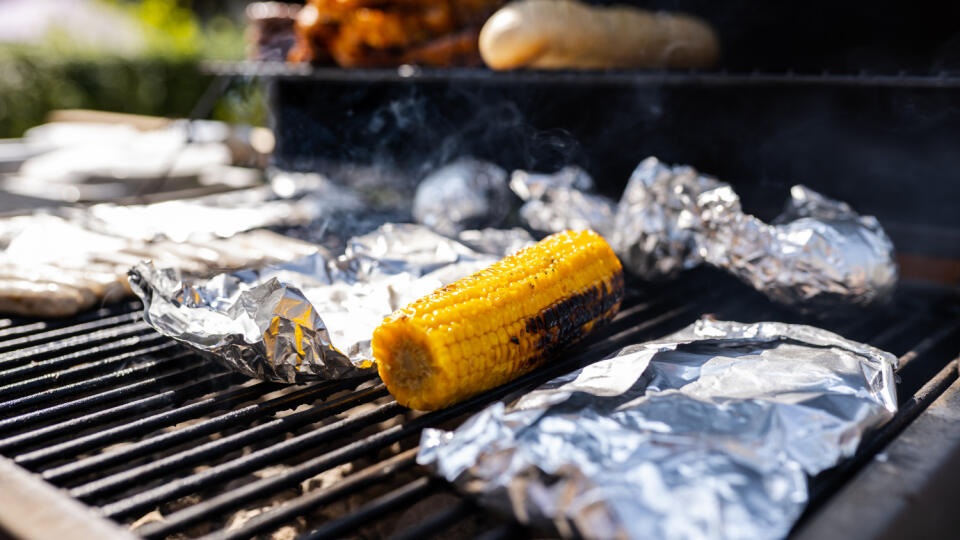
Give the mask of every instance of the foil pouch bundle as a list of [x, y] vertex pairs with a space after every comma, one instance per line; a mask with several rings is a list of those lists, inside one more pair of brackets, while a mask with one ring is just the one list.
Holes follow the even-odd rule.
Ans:
[[464, 156], [434, 171], [420, 182], [413, 201], [412, 209], [414, 218], [419, 222], [442, 234], [453, 237], [463, 230], [487, 227], [496, 227], [503, 223], [511, 209], [511, 196], [507, 181], [507, 172], [495, 164]]
[[574, 230], [593, 229], [605, 237], [610, 238], [617, 205], [608, 198], [592, 193], [595, 184], [587, 172], [579, 168], [570, 166], [551, 174], [539, 174], [521, 170], [512, 172], [510, 187], [524, 202], [520, 209], [519, 214], [524, 223], [533, 230], [548, 233], [556, 232], [568, 229]]
[[633, 173], [618, 204], [592, 192], [592, 183], [564, 169], [552, 175], [537, 175], [519, 171], [511, 178], [511, 187], [525, 202], [520, 216], [533, 231], [553, 232], [567, 228], [592, 228], [606, 236], [629, 272], [646, 279], [662, 278], [707, 263], [730, 272], [776, 301], [809, 311], [847, 304], [863, 306], [888, 300], [898, 277], [891, 242], [874, 216], [859, 216], [847, 204], [829, 199], [803, 186], [793, 186], [785, 212], [770, 224], [743, 212], [733, 187], [687, 166], [667, 166], [651, 156], [639, 164]]
[[408, 224], [386, 224], [373, 232], [349, 239], [343, 254], [335, 256], [326, 250], [290, 263], [261, 269], [219, 274], [205, 279], [184, 278], [175, 268], [159, 268], [148, 262], [140, 263], [130, 271], [131, 286], [144, 302], [144, 319], [157, 330], [246, 375], [265, 380], [294, 383], [310, 380], [346, 378], [372, 367], [370, 340], [374, 330], [386, 315], [444, 285], [483, 269], [506, 254], [497, 250], [511, 250], [533, 243], [525, 231], [463, 231], [467, 240], [492, 252], [481, 253], [458, 241], [438, 235], [421, 226]]
[[715, 538], [748, 539], [781, 538], [787, 535], [808, 499], [808, 478], [853, 454], [866, 431], [890, 419], [897, 409], [894, 381], [895, 356], [814, 327], [773, 323], [745, 324], [704, 319], [662, 340], [630, 346], [601, 361], [550, 381], [532, 392], [488, 406], [453, 432], [431, 429], [423, 433], [417, 461], [488, 506], [536, 526], [552, 526], [564, 536], [582, 535], [593, 538]]

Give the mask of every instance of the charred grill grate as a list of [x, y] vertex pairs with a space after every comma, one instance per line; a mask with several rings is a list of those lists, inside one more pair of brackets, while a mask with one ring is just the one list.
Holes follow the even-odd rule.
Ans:
[[[683, 327], [704, 314], [749, 322], [772, 319], [816, 324], [900, 354], [900, 412], [891, 423], [872, 437], [857, 457], [815, 479], [811, 511], [824, 504], [853, 473], [876, 454], [957, 378], [955, 359], [960, 348], [960, 300], [952, 292], [905, 284], [888, 308], [813, 322], [780, 310], [750, 290], [715, 272], [695, 271], [676, 284], [632, 285], [620, 316], [587, 343], [576, 346], [558, 362], [453, 408], [426, 414], [414, 414], [395, 403], [375, 376], [295, 387], [255, 381], [225, 371], [150, 330], [139, 318], [136, 302], [104, 309], [67, 322], [0, 321], [0, 453], [105, 516], [149, 539], [175, 536], [238, 539], [281, 530], [310, 538], [393, 535], [399, 538], [421, 538], [442, 533], [496, 538], [525, 534], [518, 526], [485, 513], [467, 500], [458, 498], [415, 466], [416, 445], [423, 427], [456, 425], [472, 412], [509, 393], [522, 390], [602, 356], [626, 344], [654, 338]], [[164, 520], [151, 522], [149, 515], [159, 508]]]

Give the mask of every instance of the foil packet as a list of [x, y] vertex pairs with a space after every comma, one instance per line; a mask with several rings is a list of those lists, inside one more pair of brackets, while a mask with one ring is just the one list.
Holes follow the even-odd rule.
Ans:
[[63, 217], [87, 229], [105, 234], [146, 242], [165, 240], [180, 242], [201, 239], [230, 237], [241, 232], [263, 227], [275, 227], [307, 223], [335, 211], [362, 211], [367, 206], [359, 196], [347, 188], [338, 185], [320, 175], [305, 173], [281, 173], [273, 175], [270, 185], [188, 199], [181, 199], [141, 205], [126, 205], [103, 203], [80, 209], [70, 208], [62, 210]]
[[808, 478], [853, 455], [866, 432], [892, 418], [897, 408], [893, 355], [813, 327], [769, 322], [750, 324], [703, 319], [677, 333], [657, 341], [630, 346], [597, 363], [552, 380], [532, 392], [490, 405], [452, 432], [429, 428], [423, 432], [417, 460], [463, 492], [478, 497], [481, 503], [536, 527], [553, 528], [564, 537], [689, 539], [693, 538], [770, 539], [786, 537], [809, 497]]
[[827, 198], [804, 186], [792, 186], [786, 210], [770, 225], [739, 210], [739, 202], [732, 190], [716, 190], [697, 199], [704, 221], [704, 232], [698, 235], [698, 253], [707, 263], [728, 271], [775, 301], [810, 311], [825, 311], [835, 306], [848, 305], [863, 307], [888, 301], [894, 291], [898, 276], [892, 243], [874, 216], [859, 216], [847, 204]]
[[463, 230], [497, 226], [503, 223], [511, 211], [512, 201], [505, 170], [491, 163], [467, 157], [458, 159], [438, 169], [423, 179], [417, 188], [413, 203], [413, 216], [417, 221], [446, 236], [454, 237]]
[[651, 156], [639, 164], [632, 174], [618, 205], [610, 242], [626, 268], [632, 273], [646, 279], [654, 279], [673, 276], [683, 270], [694, 268], [704, 262], [700, 250], [702, 233], [705, 227], [700, 200], [721, 200], [729, 203], [726, 209], [716, 205], [712, 207], [717, 213], [725, 211], [740, 212], [739, 200], [729, 186], [688, 166], [668, 166]]
[[615, 202], [606, 197], [593, 193], [594, 185], [592, 177], [585, 171], [577, 167], [569, 166], [551, 174], [534, 173], [522, 170], [514, 171], [511, 176], [510, 186], [514, 193], [524, 201], [519, 211], [522, 222], [532, 230], [549, 233], [570, 229], [575, 230], [593, 229], [607, 238], [612, 234], [617, 206]]
[[[891, 241], [875, 217], [859, 215], [843, 202], [831, 200], [802, 185], [792, 187], [786, 209], [771, 225], [742, 211], [739, 197], [730, 185], [685, 166], [667, 166], [651, 156], [639, 164], [633, 173], [612, 218], [605, 212], [581, 212], [571, 201], [570, 184], [547, 185], [539, 191], [537, 219], [526, 221], [536, 229], [551, 232], [572, 226], [593, 228], [606, 236], [628, 271], [644, 279], [662, 279], [705, 263], [726, 270], [775, 301], [807, 311], [822, 310], [841, 305], [866, 306], [887, 301], [892, 295], [898, 274]], [[575, 212], [576, 219], [552, 219]]]
[[[160, 268], [149, 262], [140, 263], [130, 271], [131, 288], [144, 301], [144, 319], [162, 334], [172, 337], [236, 371], [258, 379], [290, 383], [343, 378], [355, 375], [373, 366], [370, 342], [374, 330], [385, 316], [436, 289], [489, 266], [503, 255], [479, 252], [455, 240], [437, 234], [418, 224], [386, 224], [370, 233], [348, 239], [343, 254], [335, 255], [325, 249], [294, 262], [262, 269], [220, 274], [204, 279], [184, 278], [176, 268]], [[505, 246], [510, 231], [500, 231], [486, 242], [483, 230], [472, 235], [479, 245]], [[522, 247], [534, 243], [525, 231], [515, 230], [509, 245]]]

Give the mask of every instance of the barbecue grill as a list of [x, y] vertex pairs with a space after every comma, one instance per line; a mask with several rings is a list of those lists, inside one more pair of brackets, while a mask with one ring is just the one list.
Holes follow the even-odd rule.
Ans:
[[[16, 537], [127, 537], [126, 528], [140, 520], [136, 533], [148, 539], [185, 536], [225, 539], [272, 533], [287, 526], [289, 537], [330, 538], [343, 536], [416, 538], [450, 535], [490, 538], [521, 537], [533, 534], [502, 516], [490, 515], [419, 470], [413, 461], [421, 429], [455, 425], [472, 412], [513, 391], [522, 390], [594, 360], [626, 344], [654, 338], [683, 327], [704, 314], [740, 321], [780, 320], [815, 324], [889, 350], [900, 356], [899, 413], [865, 442], [856, 457], [814, 479], [811, 507], [796, 529], [797, 538], [889, 536], [952, 519], [945, 504], [926, 506], [924, 500], [955, 491], [960, 453], [957, 364], [960, 347], [960, 295], [941, 287], [905, 282], [889, 307], [823, 320], [804, 318], [776, 306], [735, 280], [712, 270], [696, 270], [668, 286], [632, 283], [623, 310], [611, 324], [543, 369], [449, 409], [417, 415], [397, 405], [374, 376], [294, 387], [248, 380], [205, 361], [140, 322], [137, 302], [102, 309], [67, 322], [3, 319], [0, 334], [0, 454], [0, 524]], [[159, 507], [166, 517], [162, 522], [143, 518]]]
[[[771, 320], [815, 325], [899, 355], [898, 414], [865, 440], [856, 456], [812, 479], [812, 501], [792, 533], [797, 539], [944, 536], [957, 521], [952, 502], [960, 491], [960, 290], [960, 226], [955, 209], [960, 193], [954, 172], [960, 168], [955, 142], [960, 134], [959, 77], [931, 60], [932, 53], [954, 30], [947, 17], [904, 15], [905, 31], [884, 41], [892, 24], [850, 27], [848, 38], [797, 41], [820, 17], [836, 30], [865, 12], [874, 25], [890, 7], [814, 9], [803, 19], [791, 18], [789, 8], [748, 10], [738, 3], [706, 2], [699, 11], [720, 27], [728, 61], [712, 72], [492, 73], [482, 69], [425, 69], [355, 70], [254, 63], [211, 66], [221, 91], [229, 81], [253, 76], [267, 83], [277, 147], [273, 164], [282, 169], [332, 172], [386, 170], [392, 178], [413, 179], [452, 158], [471, 153], [509, 168], [553, 169], [572, 163], [589, 169], [605, 192], [616, 196], [638, 160], [652, 153], [667, 162], [688, 163], [735, 185], [747, 209], [765, 219], [775, 216], [790, 184], [801, 182], [879, 218], [897, 245], [904, 277], [891, 304], [870, 310], [807, 317], [781, 307], [719, 270], [698, 268], [666, 283], [628, 282], [628, 294], [617, 319], [540, 370], [453, 407], [420, 415], [398, 405], [375, 376], [297, 386], [252, 381], [211, 363], [157, 333], [140, 319], [138, 301], [109, 306], [68, 320], [0, 319], [0, 533], [19, 538], [239, 538], [430, 537], [522, 538], [545, 534], [484, 510], [419, 469], [414, 460], [420, 433], [426, 427], [452, 428], [489, 403], [599, 359], [625, 345], [660, 337], [705, 316], [748, 322]], [[857, 61], [825, 55], [854, 42], [865, 42]], [[779, 45], [759, 49], [756, 44], [778, 38]]]

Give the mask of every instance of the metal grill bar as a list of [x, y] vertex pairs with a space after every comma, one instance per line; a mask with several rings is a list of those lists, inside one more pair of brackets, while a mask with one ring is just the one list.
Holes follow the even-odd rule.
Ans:
[[432, 491], [443, 486], [440, 482], [428, 477], [422, 477], [406, 485], [376, 499], [358, 510], [338, 519], [328, 522], [313, 532], [302, 537], [301, 540], [317, 540], [340, 537], [345, 533], [359, 528], [363, 525], [375, 520], [403, 505], [421, 499]]
[[476, 540], [508, 540], [517, 538], [521, 536], [523, 532], [523, 528], [515, 523], [507, 523], [499, 526], [477, 537]]
[[[0, 355], [0, 369], [5, 369], [23, 363], [25, 358], [31, 358], [35, 359], [49, 353], [55, 353], [86, 346], [93, 342], [130, 335], [139, 332], [151, 330], [150, 326], [144, 321], [139, 321], [139, 314], [130, 314], [116, 317], [118, 319], [130, 319], [134, 321], [105, 328], [94, 332], [77, 335], [28, 347], [23, 349], [13, 350], [25, 343], [36, 343], [41, 340], [34, 336], [29, 336], [13, 340], [4, 346], [8, 351]], [[93, 325], [98, 321], [84, 324]], [[53, 333], [60, 333], [59, 329]]]
[[[225, 372], [221, 371], [201, 377], [197, 380], [179, 385], [160, 393], [126, 402], [117, 406], [88, 414], [74, 417], [64, 421], [0, 440], [0, 451], [6, 452], [81, 430], [87, 427], [106, 422], [129, 414], [164, 406], [180, 401], [205, 391], [212, 385], [237, 379], [237, 374]], [[93, 396], [64, 404], [60, 406], [39, 411], [38, 414], [60, 408], [71, 410], [84, 410], [87, 402], [100, 402], [128, 395], [138, 395], [140, 389], [179, 381], [191, 374], [206, 368], [203, 364], [195, 367], [150, 379]]]
[[330, 488], [313, 491], [270, 511], [256, 517], [242, 527], [229, 531], [221, 530], [204, 537], [204, 540], [243, 540], [268, 531], [299, 516], [330, 502], [350, 495], [375, 484], [385, 481], [397, 473], [415, 465], [416, 448], [412, 448], [375, 465], [354, 473]]
[[[135, 421], [67, 441], [17, 456], [14, 461], [19, 465], [26, 467], [35, 467], [43, 463], [71, 456], [92, 448], [103, 447], [126, 438], [141, 435], [163, 426], [167, 426], [209, 412], [222, 409], [255, 397], [264, 393], [274, 386], [269, 383], [261, 382], [250, 386], [237, 388], [174, 410], [151, 415]], [[48, 481], [62, 480], [65, 478], [55, 475], [47, 476], [48, 471], [44, 471], [44, 478]], [[67, 464], [74, 467], [81, 460]], [[179, 433], [184, 430], [179, 430], [171, 433]]]
[[[160, 333], [148, 333], [143, 335], [136, 336], [85, 349], [51, 359], [34, 362], [0, 372], [0, 385], [9, 384], [29, 377], [52, 372], [57, 369], [67, 367], [84, 361], [87, 357], [100, 355], [109, 352], [165, 339]], [[94, 364], [100, 367], [108, 367], [110, 364], [102, 360]], [[54, 374], [58, 379], [63, 376], [62, 371]]]
[[[131, 357], [167, 348], [173, 345], [169, 340], [160, 348], [143, 349], [86, 363], [57, 371], [48, 371], [51, 367], [56, 368], [63, 364], [74, 364], [90, 356], [98, 356], [104, 353], [137, 345], [144, 345], [153, 341], [167, 340], [164, 336], [157, 334], [146, 334], [125, 339], [97, 347], [81, 350], [67, 355], [14, 368], [0, 373], [0, 382], [7, 383], [6, 386], [0, 387], [0, 398], [13, 394], [21, 394], [52, 382], [59, 384], [79, 380], [92, 373], [97, 373], [113, 367], [114, 364], [127, 362]], [[24, 380], [24, 376], [35, 375], [34, 377]], [[48, 372], [40, 376], [35, 372]]]
[[[39, 403], [50, 402], [64, 397], [82, 392], [104, 387], [127, 378], [152, 372], [168, 365], [188, 355], [182, 352], [165, 358], [147, 360], [102, 376], [82, 380], [75, 383], [59, 386], [8, 401], [0, 403], [0, 413], [19, 409]], [[166, 343], [138, 351], [125, 354], [126, 359], [138, 359], [145, 354], [150, 354], [173, 348], [173, 343]], [[18, 383], [16, 389], [21, 391], [32, 389], [25, 384]], [[52, 377], [48, 379], [55, 382], [57, 377]]]
[[959, 329], [960, 329], [960, 317], [941, 326], [934, 332], [926, 337], [905, 354], [899, 358], [898, 366], [898, 370], [903, 370], [915, 360], [919, 356], [934, 348], [937, 345]]
[[[42, 477], [53, 482], [61, 482], [93, 470], [98, 470], [145, 455], [161, 451], [172, 446], [259, 418], [267, 417], [270, 413], [310, 402], [351, 386], [354, 381], [335, 381], [327, 384], [318, 384], [266, 402], [250, 405], [175, 431], [168, 432], [114, 451], [106, 452], [44, 471]], [[140, 421], [114, 428], [115, 433], [101, 432], [90, 436], [98, 444], [105, 444], [127, 429], [148, 429], [151, 424], [165, 423], [192, 415], [198, 406], [205, 408], [207, 403], [216, 404], [217, 400], [212, 398], [176, 410], [146, 418]], [[16, 459], [30, 459], [31, 455], [22, 455]], [[371, 379], [371, 376], [358, 379], [356, 383]], [[34, 459], [44, 458], [42, 453]], [[101, 439], [107, 437], [107, 442]]]
[[28, 334], [41, 335], [36, 333], [46, 330], [53, 330], [74, 327], [79, 323], [94, 320], [99, 320], [117, 314], [139, 311], [143, 306], [140, 302], [136, 301], [79, 314], [73, 318], [62, 320], [48, 320], [29, 322], [20, 322], [9, 319], [0, 319], [0, 339], [9, 338]]
[[416, 525], [391, 536], [389, 540], [417, 540], [430, 537], [437, 534], [444, 529], [466, 517], [477, 510], [475, 504], [468, 499], [462, 499], [456, 503], [438, 511], [433, 515]]
[[[203, 488], [207, 484], [228, 479], [315, 447], [329, 439], [371, 425], [402, 412], [400, 405], [390, 404], [378, 408], [366, 414], [345, 419], [282, 442], [269, 448], [252, 453], [185, 478], [179, 479], [102, 507], [103, 514], [113, 518], [121, 517], [153, 506], [163, 501]], [[243, 446], [340, 412], [386, 395], [386, 386], [378, 385], [308, 411], [277, 419], [247, 430], [99, 480], [74, 488], [69, 492], [76, 498], [85, 499], [101, 495], [187, 465], [221, 455], [224, 451]]]
[[[70, 337], [88, 335], [94, 331], [137, 321], [141, 318], [139, 312], [134, 311], [127, 313], [104, 318], [98, 318], [91, 321], [53, 329], [45, 332], [0, 341], [0, 350], [5, 352], [15, 349], [20, 349], [26, 345], [42, 343], [58, 339], [63, 340]], [[0, 355], [0, 360], [4, 360], [10, 353]], [[16, 355], [27, 352], [24, 349], [14, 353]], [[14, 329], [7, 329], [8, 332]]]
[[879, 333], [874, 334], [868, 341], [875, 346], [881, 348], [894, 341], [895, 338], [904, 334], [905, 332], [921, 322], [926, 318], [926, 314], [917, 314], [910, 317], [904, 318], [890, 326], [887, 327]]

